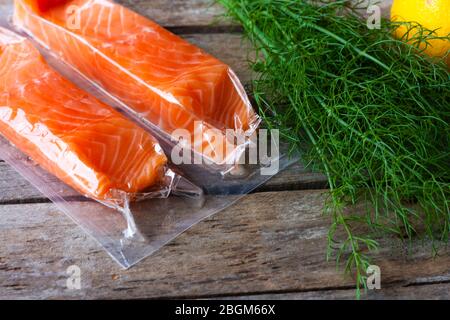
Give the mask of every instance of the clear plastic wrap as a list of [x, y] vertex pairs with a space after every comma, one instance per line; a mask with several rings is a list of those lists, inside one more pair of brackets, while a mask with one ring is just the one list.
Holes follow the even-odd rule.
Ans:
[[233, 71], [227, 65], [148, 19], [120, 5], [108, 0], [67, 0], [57, 1], [35, 0], [15, 0], [14, 24], [64, 61], [96, 86], [106, 90], [112, 96], [122, 102], [121, 107], [135, 116], [145, 126], [166, 143], [173, 146], [177, 143], [181, 130], [185, 130], [190, 136], [183, 149], [192, 151], [195, 157], [201, 157], [203, 165], [214, 171], [228, 172], [238, 162], [260, 122], [250, 103], [243, 87]]
[[2, 71], [0, 78], [3, 88], [0, 100], [0, 132], [11, 142], [31, 157], [44, 168], [81, 193], [112, 207], [124, 207], [129, 199], [136, 200], [150, 196], [165, 196], [169, 193], [173, 174], [166, 167], [167, 159], [156, 139], [146, 131], [109, 106], [77, 87], [54, 70], [43, 60], [41, 55], [29, 40], [0, 28], [0, 66]]
[[[126, 197], [127, 201], [112, 205], [94, 197], [85, 197], [76, 186], [68, 184], [63, 176], [55, 177], [55, 173], [19, 150], [22, 146], [15, 147], [0, 135], [0, 157], [12, 166], [88, 233], [96, 239], [121, 266], [128, 268], [154, 252], [186, 230], [206, 218], [224, 209], [271, 178], [275, 174], [296, 161], [296, 157], [288, 157], [279, 143], [275, 133], [271, 136], [256, 135], [259, 119], [253, 111], [249, 111], [250, 127], [239, 127], [230, 133], [219, 130], [220, 135], [227, 135], [226, 140], [220, 148], [227, 148], [228, 144], [232, 145], [232, 149], [228, 150], [228, 159], [210, 159], [205, 162], [205, 155], [203, 149], [201, 156], [195, 147], [188, 149], [192, 154], [193, 163], [175, 161], [173, 155], [179, 144], [173, 139], [174, 134], [168, 134], [131, 107], [81, 72], [77, 71], [59, 52], [47, 45], [39, 48], [49, 65], [80, 88], [111, 107], [122, 112], [129, 119], [134, 121], [157, 138], [168, 159], [168, 164], [164, 166], [163, 183], [158, 184], [156, 189]], [[245, 108], [251, 108], [245, 92], [232, 72], [227, 68], [227, 74], [233, 82], [233, 87], [244, 102]], [[12, 11], [12, 6], [0, 14], [0, 25], [5, 24], [6, 18]], [[213, 143], [219, 145], [217, 141], [211, 140], [205, 141], [205, 136], [201, 130], [201, 144]], [[86, 3], [108, 3], [102, 0], [94, 0]], [[8, 94], [8, 90], [1, 88], [0, 94]], [[45, 44], [38, 38], [33, 38], [40, 44]], [[203, 160], [197, 164], [196, 156]], [[54, 27], [60, 31], [66, 32], [59, 27]], [[233, 144], [232, 139], [239, 142]]]
[[[167, 159], [156, 139], [149, 133], [117, 111], [76, 86], [50, 67], [30, 41], [6, 29], [0, 28], [0, 81], [2, 88], [0, 95], [0, 134], [37, 165], [59, 179], [61, 183], [81, 194], [121, 213], [128, 223], [124, 233], [125, 238], [133, 238], [137, 231], [130, 212], [130, 206], [134, 203], [153, 198], [167, 198], [171, 192], [201, 199], [202, 190], [190, 183], [167, 167]], [[16, 157], [2, 141], [4, 158], [15, 165], [25, 157]], [[33, 179], [39, 186], [43, 183]]]

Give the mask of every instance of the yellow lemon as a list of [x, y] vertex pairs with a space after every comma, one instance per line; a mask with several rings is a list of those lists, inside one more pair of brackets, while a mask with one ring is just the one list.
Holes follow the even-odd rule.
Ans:
[[[391, 20], [399, 22], [415, 22], [430, 30], [436, 30], [435, 35], [442, 37], [446, 37], [450, 36], [450, 0], [394, 0], [391, 10]], [[443, 57], [450, 49], [450, 39], [435, 39], [429, 41], [429, 45], [425, 48], [425, 53], [433, 57]], [[408, 29], [407, 26], [400, 26], [395, 32], [395, 36], [399, 38], [403, 37]], [[413, 30], [406, 38], [411, 38], [414, 34]], [[447, 63], [450, 63], [450, 55], [447, 60]], [[424, 43], [421, 47], [422, 48], [426, 47]]]

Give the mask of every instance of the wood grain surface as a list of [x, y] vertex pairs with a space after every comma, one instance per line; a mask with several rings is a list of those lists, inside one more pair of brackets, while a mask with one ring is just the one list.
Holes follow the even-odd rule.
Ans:
[[[222, 6], [217, 4], [215, 0], [117, 0], [117, 2], [143, 15], [168, 28], [176, 30], [179, 33], [194, 33], [199, 31], [209, 33], [216, 31], [226, 32], [239, 30], [234, 22], [225, 17], [225, 12]], [[373, 3], [378, 2], [383, 13], [387, 16], [392, 0], [367, 0]], [[10, 7], [12, 0], [0, 0], [0, 11]]]
[[[323, 190], [312, 190], [256, 193], [248, 196], [228, 209], [197, 225], [155, 254], [128, 270], [123, 270], [92, 240], [80, 229], [49, 203], [0, 206], [0, 241], [2, 245], [0, 256], [0, 298], [162, 298], [200, 298], [233, 296], [286, 294], [302, 296], [312, 291], [311, 297], [320, 297], [320, 291], [330, 298], [336, 292], [350, 298], [354, 283], [353, 279], [343, 276], [333, 262], [326, 262], [325, 255], [326, 236], [329, 220], [322, 215]], [[448, 249], [443, 249], [440, 256], [433, 258], [429, 247], [414, 243], [405, 248], [394, 241], [384, 239], [386, 249], [376, 255], [375, 263], [380, 266], [382, 274], [382, 286], [394, 290], [419, 287], [438, 284], [447, 284], [450, 280], [450, 257]], [[66, 286], [66, 267], [77, 264], [82, 270], [82, 290], [68, 290]]]
[[[134, 298], [214, 298], [253, 299], [257, 298], [278, 299], [351, 299], [355, 297], [354, 280], [336, 269], [334, 262], [326, 262], [326, 239], [330, 219], [323, 214], [323, 205], [326, 195], [326, 179], [322, 174], [312, 172], [297, 164], [276, 176], [271, 181], [229, 208], [195, 226], [153, 255], [129, 270], [122, 270], [101, 247], [4, 162], [0, 161], [0, 298], [13, 299], [20, 298], [53, 299], [98, 298], [117, 299]], [[121, 0], [123, 4], [148, 16], [228, 63], [245, 83], [250, 83], [252, 75], [247, 66], [249, 46], [242, 38], [237, 27], [229, 21], [217, 18], [223, 14], [221, 7], [209, 0]], [[382, 290], [369, 291], [362, 297], [366, 299], [450, 299], [450, 248], [440, 248], [439, 255], [432, 257], [431, 244], [417, 240], [407, 245], [395, 239], [381, 239], [383, 250], [375, 254], [374, 263], [381, 267]], [[81, 268], [81, 290], [68, 290], [66, 284], [66, 267], [76, 264]], [[4, 10], [10, 1], [0, 0], [0, 10]], [[385, 14], [391, 1], [383, 3]]]

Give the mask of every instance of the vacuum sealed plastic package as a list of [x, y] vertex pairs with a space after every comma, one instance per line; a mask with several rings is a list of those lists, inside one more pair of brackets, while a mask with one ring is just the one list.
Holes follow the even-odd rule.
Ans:
[[260, 120], [254, 111], [239, 80], [229, 66], [146, 18], [120, 5], [108, 0], [73, 0], [57, 1], [35, 0], [16, 0], [14, 19], [16, 25], [75, 69], [95, 85], [100, 87], [122, 102], [122, 107], [138, 118], [162, 139], [178, 142], [180, 130], [185, 130], [193, 138], [188, 142], [193, 154], [201, 155], [204, 165], [216, 170], [227, 172], [242, 155], [250, 137], [259, 125]]
[[[16, 0], [14, 22], [38, 44], [5, 29], [0, 29], [0, 83], [5, 84], [0, 90], [0, 157], [11, 165], [100, 243], [121, 266], [129, 267], [155, 251], [198, 222], [230, 205], [268, 180], [276, 173], [296, 161], [283, 153], [276, 136], [255, 138], [259, 120], [236, 76], [226, 65], [146, 19], [120, 6], [104, 0], [34, 1]], [[60, 15], [59, 10], [69, 10], [68, 4], [77, 6], [82, 28], [75, 33], [64, 28], [66, 15]], [[180, 145], [194, 155], [189, 161], [181, 162], [173, 157], [181, 142], [173, 137], [187, 137], [190, 143]], [[261, 142], [269, 143], [270, 148], [261, 158]], [[0, 23], [5, 20], [11, 11], [2, 13]], [[97, 20], [98, 27], [92, 28], [90, 20]]]
[[[171, 190], [178, 191], [178, 185], [183, 179], [167, 167], [167, 159], [156, 139], [149, 133], [115, 110], [79, 88], [63, 77], [49, 66], [30, 41], [0, 27], [0, 81], [3, 88], [0, 98], [0, 134], [38, 165], [81, 194], [119, 211], [128, 219], [130, 203], [156, 197], [165, 198], [170, 194]], [[201, 196], [201, 189], [192, 185], [184, 191]], [[126, 236], [133, 236], [136, 230], [131, 223], [126, 230]], [[189, 184], [186, 180], [184, 187]]]
[[29, 41], [6, 30], [0, 28], [1, 71], [0, 80], [3, 85], [0, 113], [0, 132], [12, 143], [35, 160], [38, 164], [81, 193], [113, 207], [120, 206], [129, 198], [146, 197], [137, 194], [143, 190], [155, 187], [158, 192], [170, 187], [166, 165], [167, 159], [155, 138], [115, 110], [80, 89], [49, 67], [40, 54]]

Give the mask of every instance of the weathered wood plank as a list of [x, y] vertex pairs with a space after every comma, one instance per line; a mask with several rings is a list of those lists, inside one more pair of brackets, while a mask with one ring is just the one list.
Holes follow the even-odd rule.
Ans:
[[[172, 28], [179, 33], [194, 32], [212, 30], [229, 30], [229, 27], [235, 26], [235, 23], [223, 17], [225, 12], [223, 7], [212, 0], [150, 0], [120, 0], [116, 1], [168, 28]], [[387, 14], [393, 0], [380, 0], [383, 2], [380, 5], [383, 13]], [[11, 0], [0, 0], [0, 12], [5, 10], [11, 7]]]
[[[323, 196], [321, 191], [262, 192], [250, 195], [228, 209], [197, 225], [163, 248], [159, 252], [126, 271], [120, 269], [98, 245], [51, 204], [36, 204], [0, 206], [0, 298], [112, 298], [201, 297], [244, 295], [264, 293], [351, 289], [355, 282], [335, 269], [334, 263], [325, 261], [326, 235], [329, 221], [322, 214]], [[385, 238], [383, 245], [388, 248], [377, 255], [374, 262], [381, 267], [382, 275], [382, 285], [396, 284], [405, 286], [420, 283], [436, 283], [450, 280], [450, 251], [446, 249], [435, 259], [430, 257], [430, 248], [414, 245], [406, 255], [402, 246], [395, 246], [395, 242]], [[66, 268], [74, 263], [82, 269], [82, 289], [71, 291], [66, 288]]]
[[150, 18], [160, 24], [168, 27], [191, 26], [199, 27], [203, 26], [226, 25], [232, 25], [232, 23], [223, 19], [219, 19], [225, 12], [223, 7], [212, 0], [191, 0], [187, 1], [183, 0], [154, 0], [150, 1], [146, 0], [119, 0], [118, 2], [131, 9], [145, 16]]
[[[216, 31], [218, 27], [231, 27], [236, 25], [233, 21], [225, 17], [225, 9], [213, 0], [192, 0], [188, 1], [182, 0], [158, 0], [154, 1], [142, 0], [119, 0], [118, 2], [131, 9], [169, 28], [175, 27], [179, 30], [183, 30], [178, 27], [191, 27], [186, 29], [194, 32], [203, 27], [208, 27]], [[391, 5], [393, 0], [378, 0], [378, 4], [383, 15], [388, 16]], [[364, 11], [360, 12], [364, 15], [368, 13]], [[355, 2], [361, 2], [361, 0], [355, 0]], [[371, 3], [377, 3], [372, 0]]]
[[[204, 27], [208, 27], [216, 31], [218, 27], [232, 27], [236, 24], [231, 20], [226, 18], [224, 8], [213, 0], [192, 0], [188, 1], [182, 0], [158, 0], [154, 1], [142, 0], [116, 0], [116, 1], [133, 10], [169, 28], [188, 27], [186, 30], [190, 30], [195, 31]], [[383, 15], [388, 16], [391, 5], [393, 0], [378, 0], [378, 4]], [[366, 16], [367, 12], [361, 11]], [[357, 3], [361, 0], [355, 0]], [[372, 3], [377, 3], [372, 0]]]
[[239, 34], [230, 34], [226, 33], [224, 34], [216, 33], [214, 34], [197, 34], [181, 35], [186, 39], [229, 65], [233, 69], [244, 84], [248, 84], [253, 77], [252, 73], [249, 69], [248, 61], [251, 56], [251, 48], [248, 42]]
[[[0, 162], [0, 204], [28, 203], [33, 202], [41, 202], [46, 201], [46, 197], [41, 193], [10, 166], [4, 162]], [[278, 191], [287, 190], [322, 189], [326, 187], [326, 179], [322, 174], [312, 172], [304, 167], [300, 164], [295, 164], [275, 176], [264, 185], [258, 188], [255, 192]], [[67, 196], [75, 195], [77, 194], [68, 194]], [[53, 181], [57, 182], [56, 177]]]
[[[361, 299], [366, 300], [372, 299], [381, 300], [446, 300], [450, 299], [450, 283], [436, 283], [438, 284], [405, 286], [399, 285], [392, 285], [388, 287], [383, 287], [379, 290], [368, 290], [367, 292], [363, 293]], [[266, 300], [308, 300], [318, 299], [325, 300], [346, 300], [355, 299], [355, 291], [352, 289], [344, 289], [340, 290], [323, 290], [304, 292], [253, 295], [218, 298], [216, 299], [249, 300], [261, 299]]]
[[[117, 2], [141, 14], [150, 18], [156, 22], [166, 27], [205, 27], [217, 25], [226, 26], [232, 25], [231, 22], [220, 19], [220, 24], [218, 20], [224, 14], [224, 10], [222, 6], [214, 3], [214, 0], [150, 0], [118, 0]], [[12, 0], [0, 0], [0, 11], [11, 11], [12, 5]], [[196, 30], [192, 28], [188, 30]]]
[[45, 197], [34, 187], [26, 180], [17, 173], [14, 169], [4, 162], [0, 162], [0, 203], [5, 203], [22, 201], [26, 201], [30, 199], [44, 199]]

